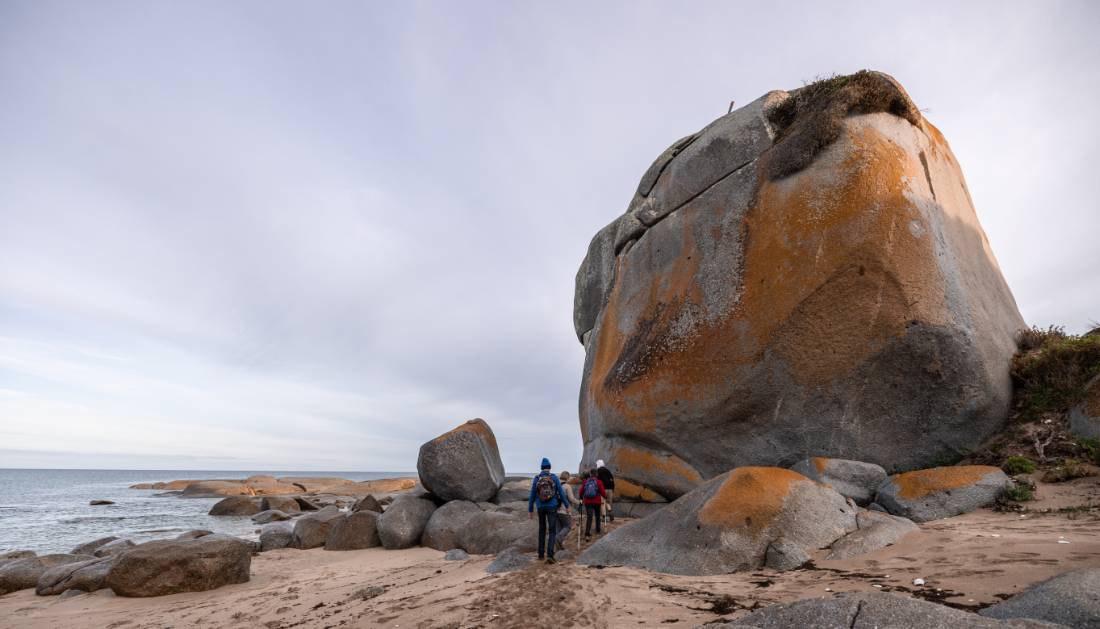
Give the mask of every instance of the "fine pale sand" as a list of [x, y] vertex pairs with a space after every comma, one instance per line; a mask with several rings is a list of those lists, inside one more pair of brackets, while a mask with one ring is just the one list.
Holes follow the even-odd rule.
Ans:
[[[704, 577], [668, 576], [633, 569], [581, 567], [568, 560], [553, 566], [537, 564], [517, 573], [486, 575], [489, 556], [456, 562], [444, 561], [442, 552], [421, 548], [399, 551], [376, 549], [349, 552], [280, 550], [253, 557], [251, 582], [209, 592], [182, 594], [150, 599], [124, 599], [104, 590], [67, 599], [38, 597], [28, 590], [0, 597], [0, 627], [98, 627], [134, 629], [148, 627], [589, 627], [690, 626], [722, 618], [733, 619], [755, 607], [848, 591], [888, 591], [908, 593], [975, 610], [1054, 575], [1077, 568], [1100, 567], [1100, 511], [1056, 511], [1060, 508], [1100, 504], [1100, 479], [1089, 478], [1058, 485], [1040, 486], [1040, 501], [1027, 504], [1032, 512], [1024, 515], [986, 510], [926, 524], [891, 547], [849, 560], [827, 561], [820, 552], [812, 567], [785, 573], [771, 571]], [[370, 599], [356, 596], [357, 590], [381, 585], [386, 591]], [[927, 580], [923, 588], [911, 585], [916, 577]], [[577, 537], [570, 537], [570, 548], [575, 550]]]

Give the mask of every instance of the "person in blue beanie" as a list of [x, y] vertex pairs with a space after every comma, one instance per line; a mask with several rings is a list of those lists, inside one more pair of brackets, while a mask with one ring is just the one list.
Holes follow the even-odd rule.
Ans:
[[534, 509], [537, 505], [539, 527], [538, 536], [538, 557], [541, 561], [545, 555], [547, 564], [557, 563], [554, 558], [557, 529], [557, 520], [556, 513], [560, 505], [564, 505], [568, 510], [570, 503], [557, 476], [550, 472], [551, 464], [548, 458], [543, 458], [540, 473], [533, 478], [532, 484], [529, 496], [529, 518], [534, 518]]

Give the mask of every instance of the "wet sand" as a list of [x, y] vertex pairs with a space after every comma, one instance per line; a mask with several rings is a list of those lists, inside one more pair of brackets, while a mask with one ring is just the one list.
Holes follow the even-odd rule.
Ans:
[[[544, 627], [594, 627], [685, 626], [738, 617], [760, 606], [847, 591], [888, 591], [908, 593], [963, 608], [979, 609], [1054, 575], [1077, 568], [1100, 567], [1100, 479], [1088, 478], [1058, 485], [1040, 485], [1039, 500], [1028, 504], [1029, 514], [985, 510], [926, 524], [894, 545], [866, 555], [842, 561], [828, 561], [820, 551], [810, 567], [785, 573], [771, 571], [702, 577], [669, 576], [620, 567], [584, 567], [567, 560], [552, 566], [537, 563], [522, 571], [494, 576], [483, 572], [491, 557], [474, 557], [467, 561], [444, 561], [442, 552], [421, 548], [397, 551], [374, 549], [348, 552], [280, 550], [253, 557], [251, 582], [210, 591], [146, 599], [124, 599], [105, 590], [64, 599], [35, 596], [31, 589], [0, 597], [0, 627], [101, 627], [133, 629], [159, 627]], [[382, 594], [367, 599], [355, 593], [376, 585], [386, 589]], [[927, 580], [924, 588], [911, 585], [917, 577]], [[1099, 508], [1056, 511], [1091, 504]], [[568, 544], [575, 551], [575, 536]]]

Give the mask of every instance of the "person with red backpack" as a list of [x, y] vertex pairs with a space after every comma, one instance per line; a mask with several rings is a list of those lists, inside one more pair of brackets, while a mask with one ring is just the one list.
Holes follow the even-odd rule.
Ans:
[[581, 499], [585, 507], [585, 539], [590, 539], [592, 522], [595, 518], [597, 535], [601, 534], [601, 519], [602, 499], [606, 494], [603, 483], [598, 477], [596, 469], [591, 469], [580, 488]]
[[554, 558], [557, 529], [557, 511], [560, 504], [564, 504], [567, 509], [570, 505], [558, 477], [550, 471], [551, 464], [548, 458], [543, 458], [540, 473], [533, 478], [529, 499], [529, 518], [533, 518], [533, 513], [537, 504], [539, 529], [538, 534], [538, 557], [541, 561], [545, 555], [547, 564], [557, 563]]

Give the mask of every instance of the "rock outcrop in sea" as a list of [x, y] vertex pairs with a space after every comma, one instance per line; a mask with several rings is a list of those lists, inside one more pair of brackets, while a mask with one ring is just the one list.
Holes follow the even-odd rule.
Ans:
[[960, 168], [942, 134], [924, 118], [899, 83], [885, 74], [867, 71], [823, 81], [789, 92], [773, 91], [671, 145], [643, 176], [626, 212], [594, 236], [576, 279], [574, 325], [587, 353], [579, 398], [585, 469], [599, 458], [614, 463], [618, 498], [657, 502], [675, 499], [707, 480], [741, 465], [787, 466], [813, 456], [866, 461], [895, 472], [929, 466], [965, 453], [1004, 425], [1011, 397], [1009, 366], [1023, 322], [977, 218]]

